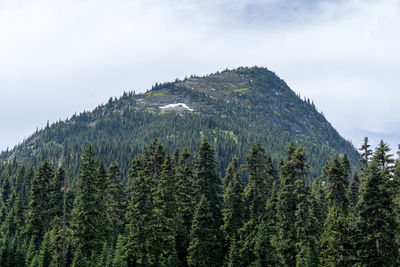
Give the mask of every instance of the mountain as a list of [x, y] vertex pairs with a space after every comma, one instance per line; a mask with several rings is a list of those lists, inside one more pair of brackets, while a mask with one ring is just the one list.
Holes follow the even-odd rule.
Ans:
[[92, 143], [97, 151], [98, 156], [108, 164], [116, 160], [126, 173], [132, 159], [138, 154], [156, 137], [162, 142], [168, 151], [172, 152], [177, 148], [187, 147], [189, 151], [195, 151], [202, 138], [206, 137], [214, 143], [219, 166], [219, 170], [222, 174], [234, 155], [243, 160], [252, 143], [260, 142], [277, 165], [282, 157], [289, 142], [294, 142], [303, 146], [308, 154], [308, 160], [311, 165], [311, 178], [320, 175], [322, 166], [335, 154], [347, 154], [354, 166], [358, 165], [359, 154], [351, 144], [341, 137], [310, 100], [303, 100], [291, 90], [285, 82], [272, 72], [265, 68], [255, 67], [242, 67], [232, 70], [226, 70], [202, 77], [195, 76], [167, 83], [157, 84], [144, 94], [125, 93], [118, 99], [112, 99], [90, 112], [84, 112], [64, 121], [57, 122], [38, 131], [11, 150], [0, 153], [0, 162], [22, 162], [36, 164], [45, 159], [49, 159], [55, 164], [60, 164], [64, 148], [67, 144], [72, 154], [71, 168], [74, 175], [77, 171], [84, 143]]

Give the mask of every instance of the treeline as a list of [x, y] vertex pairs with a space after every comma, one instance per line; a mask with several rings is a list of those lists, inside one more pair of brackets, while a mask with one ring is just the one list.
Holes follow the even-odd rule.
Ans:
[[[2, 179], [0, 205], [0, 266], [250, 266], [399, 266], [400, 161], [394, 159], [388, 146], [382, 141], [373, 153], [366, 138], [361, 150], [361, 169], [353, 171], [346, 155], [336, 156], [324, 165], [321, 176], [310, 185], [306, 183], [310, 167], [304, 149], [291, 143], [287, 148], [285, 156], [276, 166], [260, 144], [254, 144], [241, 164], [236, 157], [230, 163], [223, 179], [219, 176], [213, 146], [205, 138], [193, 156], [186, 149], [169, 155], [156, 138], [144, 152], [133, 159], [129, 171], [129, 186], [121, 184], [122, 171], [116, 162], [108, 166], [98, 160], [92, 146], [87, 146], [82, 156], [77, 179], [71, 179], [69, 173], [70, 156], [67, 149], [61, 167], [56, 168], [46, 160], [37, 167], [14, 166], [13, 179]], [[9, 166], [2, 166], [0, 170], [3, 174], [13, 169]]]

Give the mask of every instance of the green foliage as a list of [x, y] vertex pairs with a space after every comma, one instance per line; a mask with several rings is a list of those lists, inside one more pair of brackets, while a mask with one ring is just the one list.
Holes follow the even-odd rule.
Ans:
[[215, 220], [210, 202], [204, 195], [202, 195], [195, 211], [190, 236], [190, 244], [188, 250], [188, 265], [191, 266], [201, 267], [214, 266], [220, 266], [221, 260], [221, 255], [218, 237], [218, 228], [215, 228]]
[[399, 266], [399, 259], [398, 251], [399, 245], [395, 238], [395, 230], [398, 229], [398, 223], [396, 222], [392, 197], [389, 191], [387, 177], [384, 169], [379, 168], [385, 166], [378, 161], [373, 161], [368, 167], [366, 175], [365, 184], [362, 189], [360, 201], [358, 205], [358, 216], [357, 227], [360, 233], [360, 238], [357, 244], [357, 252], [361, 266]]
[[78, 180], [76, 184], [76, 191], [74, 205], [71, 217], [71, 227], [73, 231], [74, 244], [79, 250], [85, 258], [89, 259], [94, 251], [97, 251], [102, 248], [105, 237], [103, 225], [104, 219], [103, 214], [104, 210], [102, 204], [103, 195], [99, 195], [99, 192], [103, 193], [99, 180], [104, 178], [104, 174], [99, 173], [96, 168], [96, 163], [95, 154], [91, 146], [87, 146], [85, 153], [82, 156], [82, 162], [80, 169]]
[[42, 238], [52, 218], [49, 215], [49, 205], [50, 201], [49, 196], [49, 186], [54, 174], [49, 162], [45, 161], [39, 166], [38, 171], [34, 177], [32, 181], [31, 189], [30, 194], [30, 201], [28, 207], [27, 216], [26, 220], [25, 235], [34, 238], [35, 245], [37, 249], [38, 248]]

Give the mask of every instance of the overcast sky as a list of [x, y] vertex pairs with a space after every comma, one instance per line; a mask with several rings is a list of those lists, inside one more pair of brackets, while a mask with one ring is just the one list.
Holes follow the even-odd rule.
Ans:
[[375, 141], [382, 138], [394, 148], [400, 141], [400, 0], [346, 0], [242, 0], [134, 0], [96, 0], [0, 0], [0, 150], [11, 148], [34, 132], [36, 127], [43, 128], [48, 120], [52, 122], [69, 117], [84, 110], [90, 110], [114, 96], [120, 96], [125, 91], [143, 92], [157, 82], [170, 81], [192, 74], [203, 75], [227, 68], [256, 65], [266, 67], [285, 80], [294, 91], [313, 99], [317, 106], [343, 137], [358, 147], [366, 135]]

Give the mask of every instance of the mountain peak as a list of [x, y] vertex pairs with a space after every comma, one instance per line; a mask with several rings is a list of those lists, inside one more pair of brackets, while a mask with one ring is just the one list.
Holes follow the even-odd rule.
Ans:
[[[320, 174], [321, 167], [333, 154], [347, 153], [354, 164], [360, 157], [352, 145], [341, 137], [325, 118], [316, 110], [314, 105], [301, 99], [289, 88], [285, 82], [272, 72], [265, 68], [255, 67], [241, 67], [233, 70], [226, 70], [201, 77], [193, 75], [185, 79], [156, 85], [144, 94], [125, 93], [120, 99], [114, 99], [90, 112], [84, 112], [66, 121], [60, 121], [34, 134], [13, 150], [0, 154], [0, 160], [16, 159], [20, 161], [28, 161], [46, 157], [48, 153], [59, 158], [62, 154], [62, 147], [67, 143], [75, 147], [75, 153], [80, 153], [79, 143], [90, 142], [110, 152], [104, 156], [107, 164], [107, 159], [123, 158], [124, 162], [119, 162], [127, 170], [131, 159], [137, 154], [155, 137], [159, 137], [169, 150], [185, 147], [194, 152], [203, 136], [214, 141], [214, 145], [218, 153], [219, 169], [222, 173], [233, 156], [245, 159], [245, 154], [253, 143], [260, 142], [275, 160], [282, 158], [288, 142], [295, 142], [303, 146], [309, 153], [309, 160], [314, 169], [310, 172], [315, 177]], [[111, 141], [113, 146], [104, 148]]]

